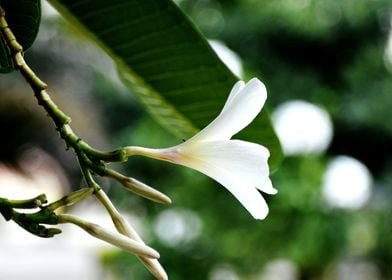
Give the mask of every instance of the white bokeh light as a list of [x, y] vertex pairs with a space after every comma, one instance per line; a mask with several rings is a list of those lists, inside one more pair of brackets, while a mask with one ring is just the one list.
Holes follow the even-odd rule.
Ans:
[[346, 156], [338, 156], [329, 163], [323, 179], [323, 189], [322, 187], [323, 196], [326, 201], [331, 207], [335, 207], [349, 209], [358, 209], [364, 206], [368, 201], [371, 195], [372, 179], [370, 173], [364, 164], [353, 158]]
[[239, 278], [237, 274], [232, 267], [228, 264], [218, 264], [220, 265], [216, 265], [211, 271], [209, 275], [209, 280], [239, 280]]
[[225, 45], [223, 42], [216, 40], [208, 40], [209, 43], [218, 56], [233, 73], [240, 78], [243, 76], [243, 69], [241, 60], [239, 56]]
[[168, 246], [173, 247], [181, 246], [189, 243], [194, 240], [200, 235], [202, 227], [202, 223], [200, 219], [197, 214], [191, 211], [182, 209], [170, 210], [166, 210], [160, 213], [157, 218], [154, 225], [154, 229], [157, 236], [161, 242]]
[[390, 24], [390, 28], [388, 37], [384, 52], [384, 57], [386, 61], [387, 64], [386, 65], [391, 72], [392, 70], [392, 19], [391, 17]]
[[274, 126], [282, 145], [285, 154], [288, 155], [320, 153], [326, 150], [332, 140], [333, 130], [331, 120], [327, 111], [316, 105], [304, 101], [296, 100], [292, 100], [284, 103], [277, 107], [272, 116]]
[[356, 280], [378, 280], [382, 279], [380, 271], [378, 266], [374, 263], [366, 260], [356, 259], [348, 259], [337, 262], [336, 276], [333, 279]]
[[299, 279], [299, 270], [296, 264], [290, 260], [288, 259], [275, 259], [277, 260], [273, 260], [266, 263], [260, 276], [260, 279], [267, 280], [295, 280]]

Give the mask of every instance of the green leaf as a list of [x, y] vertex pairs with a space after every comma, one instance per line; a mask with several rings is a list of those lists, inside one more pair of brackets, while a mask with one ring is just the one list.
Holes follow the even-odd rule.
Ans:
[[0, 32], [0, 73], [8, 73], [14, 71], [13, 62], [9, 53], [9, 51], [4, 40]]
[[[83, 31], [106, 51], [114, 60], [125, 83], [139, 98], [146, 106], [151, 113], [162, 125], [181, 138], [188, 138], [204, 127], [217, 116], [224, 104], [228, 94], [234, 84], [238, 80], [219, 59], [201, 34], [173, 2], [168, 0], [129, 0], [125, 1], [89, 0], [78, 1], [68, 0], [49, 0], [66, 18], [74, 23], [79, 30]], [[271, 152], [270, 164], [275, 168], [282, 158], [282, 154], [279, 142], [273, 130], [267, 113], [263, 112], [251, 125], [241, 133], [238, 137], [251, 141], [260, 143], [268, 147]]]
[[[6, 15], [6, 19], [10, 28], [14, 34], [18, 42], [22, 45], [24, 50], [27, 50], [33, 43], [37, 35], [39, 28], [41, 16], [41, 7], [40, 0], [1, 0], [0, 4], [5, 11]], [[9, 73], [16, 69], [14, 69], [11, 57], [8, 49], [4, 42], [4, 40], [0, 34], [0, 73]]]

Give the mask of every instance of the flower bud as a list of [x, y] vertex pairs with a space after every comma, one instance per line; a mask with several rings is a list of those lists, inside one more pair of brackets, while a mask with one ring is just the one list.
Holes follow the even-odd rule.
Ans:
[[97, 238], [107, 242], [119, 248], [134, 254], [140, 256], [156, 259], [160, 256], [158, 252], [150, 247], [140, 242], [132, 240], [124, 235], [109, 231], [102, 227], [96, 224], [88, 222], [77, 217], [72, 215], [66, 214], [61, 214], [63, 215], [58, 215], [60, 223], [72, 223], [78, 226], [84, 230], [91, 235]]
[[83, 188], [81, 189], [76, 191], [69, 194], [70, 195], [65, 196], [58, 200], [50, 204], [47, 208], [53, 211], [61, 207], [69, 206], [74, 204], [86, 198], [91, 195], [94, 191], [93, 188]]
[[[133, 228], [116, 209], [104, 191], [100, 190], [94, 194], [97, 196], [97, 197], [105, 207], [110, 215], [115, 226], [118, 232], [140, 243], [144, 244], [143, 240], [139, 236], [138, 234]], [[167, 280], [168, 278], [167, 274], [161, 265], [158, 260], [141, 256], [138, 256], [140, 260], [149, 271], [154, 275], [156, 279], [161, 280]]]
[[122, 184], [126, 189], [131, 191], [141, 196], [156, 202], [163, 204], [171, 204], [171, 200], [169, 197], [153, 188], [133, 178], [129, 177], [127, 177], [113, 170], [108, 170], [107, 173], [108, 176], [116, 180]]

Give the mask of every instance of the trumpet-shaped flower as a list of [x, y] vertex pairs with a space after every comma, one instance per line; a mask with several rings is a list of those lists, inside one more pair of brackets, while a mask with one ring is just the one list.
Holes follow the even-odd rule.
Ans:
[[234, 140], [230, 138], [251, 123], [261, 110], [267, 97], [266, 89], [263, 83], [254, 78], [246, 84], [242, 81], [236, 82], [220, 114], [206, 127], [190, 139], [176, 146], [163, 149], [153, 149], [138, 147], [126, 147], [127, 155], [141, 155], [167, 161], [194, 169], [212, 178], [221, 184], [233, 194], [251, 214], [255, 219], [264, 219], [268, 213], [268, 206], [258, 189], [268, 194], [276, 194], [277, 190], [273, 188], [272, 184], [269, 178], [269, 168], [268, 164], [269, 152], [264, 146], [258, 144], [240, 140]]

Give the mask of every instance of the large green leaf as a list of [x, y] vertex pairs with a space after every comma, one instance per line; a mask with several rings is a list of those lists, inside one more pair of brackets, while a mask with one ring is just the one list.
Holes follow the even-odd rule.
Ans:
[[[114, 60], [124, 81], [147, 107], [151, 113], [162, 125], [182, 138], [188, 138], [209, 123], [220, 111], [232, 86], [238, 80], [219, 59], [210, 47], [205, 39], [189, 20], [172, 1], [168, 0], [82, 0], [78, 1], [70, 0], [49, 0], [66, 18], [74, 23], [81, 30], [85, 32], [109, 54]], [[271, 165], [276, 167], [282, 156], [279, 142], [272, 128], [268, 115], [264, 112], [238, 137], [266, 145], [270, 150], [272, 155], [270, 161]]]
[[[32, 45], [37, 35], [39, 28], [41, 16], [41, 9], [40, 0], [1, 0], [0, 4], [6, 12], [6, 19], [8, 24], [18, 41], [23, 47], [25, 51]], [[7, 73], [13, 71], [14, 69], [9, 51], [0, 35], [0, 73]]]

